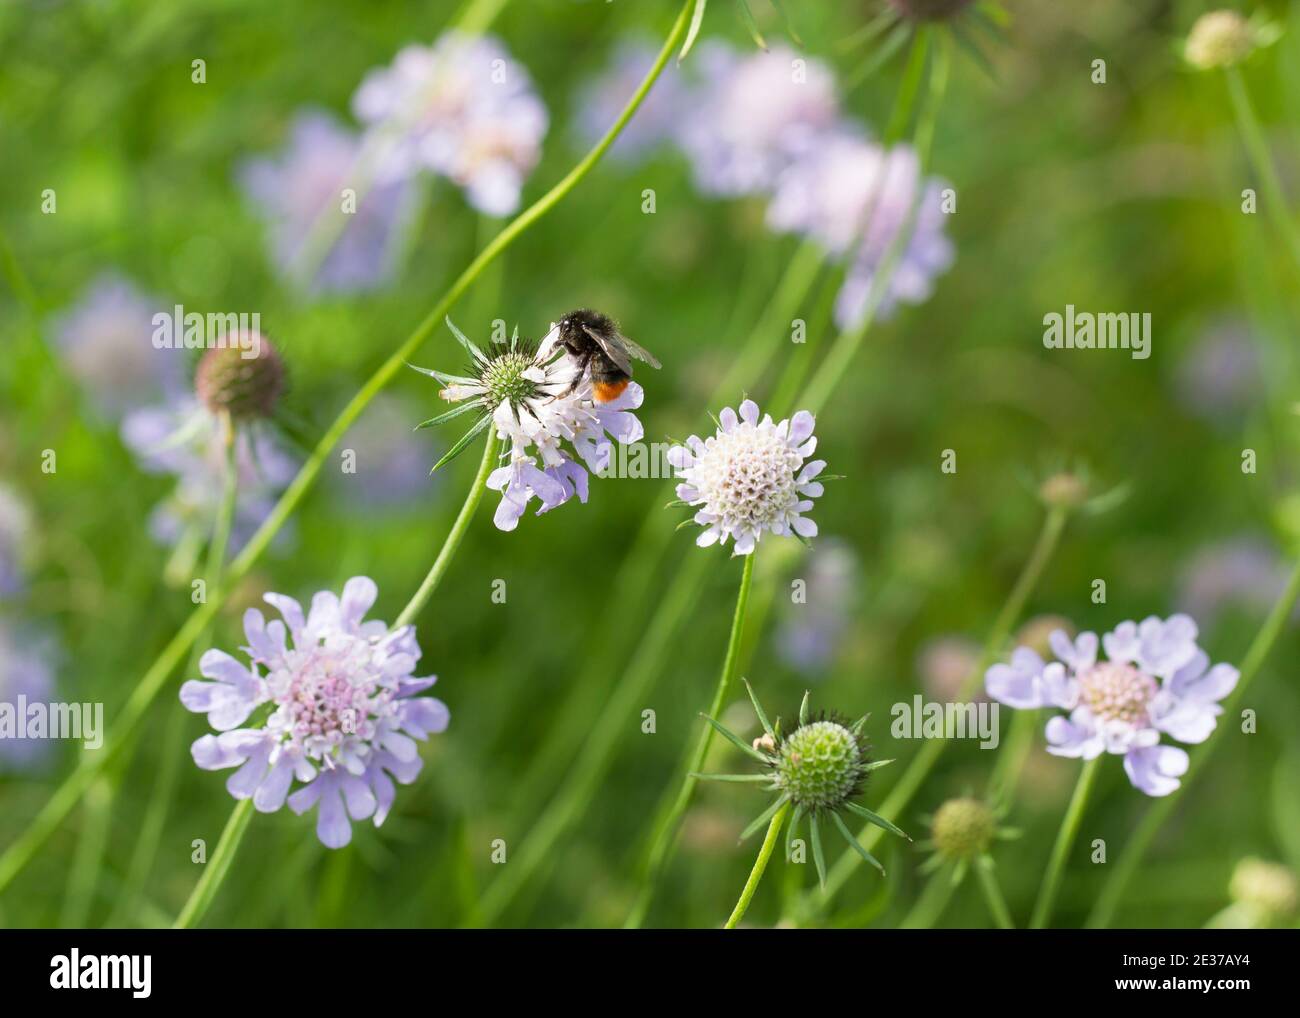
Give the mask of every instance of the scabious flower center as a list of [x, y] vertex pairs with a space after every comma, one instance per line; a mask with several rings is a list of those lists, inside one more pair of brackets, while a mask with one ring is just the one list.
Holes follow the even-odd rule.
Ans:
[[795, 479], [801, 460], [800, 454], [772, 429], [762, 429], [743, 421], [729, 432], [720, 432], [702, 455], [696, 473], [695, 486], [706, 501], [708, 512], [765, 527], [780, 520], [798, 501]]
[[960, 798], [946, 801], [935, 814], [932, 825], [932, 833], [936, 849], [941, 855], [955, 859], [967, 859], [975, 857], [987, 849], [994, 835], [996, 825], [994, 815], [987, 805], [975, 798]]
[[1080, 676], [1080, 702], [1099, 718], [1138, 724], [1148, 719], [1148, 705], [1159, 689], [1155, 679], [1126, 663], [1104, 662], [1093, 666]]
[[524, 375], [534, 364], [534, 352], [522, 350], [509, 350], [495, 355], [483, 369], [481, 380], [494, 404], [509, 402], [513, 407], [538, 396], [537, 383]]
[[799, 805], [809, 808], [833, 808], [854, 794], [862, 773], [861, 749], [855, 736], [846, 727], [831, 721], [817, 721], [799, 728], [784, 740], [776, 767], [779, 786]]
[[375, 735], [375, 720], [382, 715], [392, 696], [391, 691], [379, 685], [379, 673], [367, 667], [369, 652], [367, 641], [357, 640], [350, 647], [334, 648], [322, 647], [288, 652], [285, 672], [272, 678], [273, 701], [280, 707], [279, 725], [287, 740], [301, 747], [309, 757], [324, 758], [350, 737], [368, 741]]
[[243, 338], [231, 345], [209, 349], [200, 360], [195, 377], [196, 391], [201, 401], [214, 413], [228, 412], [236, 421], [271, 416], [285, 387], [284, 366], [279, 356], [265, 337], [259, 336], [255, 356], [247, 356], [248, 349]]

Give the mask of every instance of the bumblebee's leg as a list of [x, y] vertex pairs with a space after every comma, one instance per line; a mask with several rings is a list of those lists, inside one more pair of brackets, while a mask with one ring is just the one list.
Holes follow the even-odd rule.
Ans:
[[570, 352], [577, 362], [577, 371], [572, 381], [564, 391], [553, 396], [552, 400], [566, 397], [576, 390], [586, 376], [592, 357], [592, 352], [588, 351], [578, 355], [574, 355]]

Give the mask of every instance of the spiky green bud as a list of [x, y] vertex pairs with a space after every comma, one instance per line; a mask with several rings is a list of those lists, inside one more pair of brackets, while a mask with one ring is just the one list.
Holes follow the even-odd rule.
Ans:
[[864, 755], [858, 740], [849, 729], [834, 721], [822, 720], [799, 727], [782, 741], [776, 767], [778, 786], [790, 795], [794, 803], [807, 809], [834, 809], [855, 794], [863, 775]]
[[996, 831], [996, 818], [989, 806], [980, 800], [970, 797], [963, 797], [949, 800], [940, 807], [932, 820], [932, 835], [937, 852], [944, 857], [955, 860], [970, 860], [984, 853], [991, 843]]

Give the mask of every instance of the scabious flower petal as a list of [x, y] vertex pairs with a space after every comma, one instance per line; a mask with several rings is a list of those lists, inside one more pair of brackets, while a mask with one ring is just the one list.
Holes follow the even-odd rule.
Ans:
[[[341, 598], [328, 590], [317, 593], [306, 616], [297, 600], [278, 594], [266, 594], [266, 601], [280, 609], [293, 640], [286, 642], [284, 621], [266, 623], [260, 612], [251, 611], [244, 617], [251, 664], [245, 665], [221, 651], [211, 650], [200, 660], [201, 673], [212, 682], [187, 681], [180, 699], [191, 710], [207, 713], [218, 730], [246, 722], [254, 707], [269, 703], [272, 712], [259, 727], [236, 729], [201, 737], [191, 748], [196, 765], [207, 770], [237, 768], [227, 782], [227, 790], [237, 799], [251, 798], [258, 811], [274, 812], [286, 804], [297, 813], [318, 807], [317, 835], [328, 847], [342, 847], [351, 839], [350, 820], [373, 818], [379, 825], [392, 804], [393, 788], [388, 772], [404, 783], [412, 782], [422, 766], [416, 742], [448, 727], [449, 714], [442, 701], [413, 695], [433, 685], [434, 679], [411, 674], [421, 654], [411, 626], [392, 632], [379, 620], [364, 621], [379, 592], [371, 579], [355, 576], [344, 585]], [[294, 778], [303, 786], [289, 794]]]
[[1124, 768], [1134, 786], [1149, 796], [1162, 797], [1172, 793], [1180, 786], [1179, 778], [1187, 772], [1190, 762], [1187, 752], [1180, 748], [1163, 744], [1130, 750], [1124, 756]]

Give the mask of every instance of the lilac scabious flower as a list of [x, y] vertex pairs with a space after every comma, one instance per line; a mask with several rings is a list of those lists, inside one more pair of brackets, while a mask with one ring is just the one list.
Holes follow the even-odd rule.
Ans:
[[[16, 721], [21, 697], [28, 703], [48, 703], [53, 700], [54, 680], [53, 651], [50, 641], [25, 627], [21, 634], [0, 618], [0, 703], [8, 706]], [[38, 766], [49, 756], [52, 741], [45, 739], [29, 738], [24, 734], [0, 732], [0, 768], [23, 770]]]
[[130, 409], [157, 401], [180, 390], [184, 371], [183, 356], [174, 350], [154, 348], [152, 340], [157, 302], [143, 294], [130, 282], [116, 273], [105, 273], [97, 277], [79, 303], [53, 322], [52, 334], [69, 371], [89, 394], [99, 412], [114, 420]]
[[776, 633], [777, 653], [788, 665], [806, 674], [819, 673], [832, 663], [852, 619], [859, 583], [859, 563], [848, 543], [833, 540], [821, 543], [808, 559], [804, 601], [786, 603], [783, 610], [784, 617]]
[[[583, 141], [594, 143], [604, 135], [643, 80], [657, 58], [656, 48], [643, 40], [624, 40], [617, 46], [608, 67], [582, 87], [578, 96], [576, 120]], [[632, 119], [624, 128], [609, 150], [609, 156], [622, 161], [633, 160], [673, 138], [682, 117], [691, 104], [691, 94], [675, 62], [669, 62]]]
[[[220, 420], [196, 399], [186, 398], [162, 406], [143, 408], [127, 416], [122, 425], [122, 438], [148, 472], [174, 475], [177, 483], [171, 495], [156, 507], [149, 522], [152, 535], [162, 544], [197, 548], [212, 530], [222, 493], [225, 457]], [[268, 515], [280, 493], [296, 473], [297, 464], [265, 428], [240, 426], [235, 434], [237, 482], [235, 509], [231, 535], [232, 551], [241, 547]], [[181, 562], [177, 567], [183, 572], [190, 567]]]
[[513, 60], [501, 41], [489, 36], [469, 36], [453, 31], [442, 36], [433, 46], [409, 45], [399, 52], [391, 66], [369, 72], [353, 97], [353, 112], [372, 130], [367, 143], [375, 145], [377, 177], [381, 182], [406, 179], [425, 169], [445, 176], [464, 189], [471, 205], [489, 215], [506, 216], [518, 209], [523, 182], [539, 160], [541, 143], [548, 126], [548, 115], [524, 66]]
[[1101, 638], [1108, 660], [1099, 661], [1097, 634], [1085, 631], [1072, 641], [1063, 631], [1055, 631], [1049, 640], [1057, 660], [1047, 663], [1029, 647], [1018, 647], [1007, 664], [996, 664], [985, 673], [986, 690], [993, 699], [1020, 710], [1054, 706], [1069, 712], [1068, 716], [1053, 716], [1045, 727], [1049, 753], [1091, 760], [1105, 752], [1123, 756], [1125, 770], [1133, 786], [1151, 796], [1165, 796], [1177, 789], [1190, 761], [1185, 749], [1161, 743], [1162, 734], [1191, 745], [1202, 742], [1212, 733], [1222, 709], [1219, 703], [1236, 685], [1240, 672], [1229, 664], [1210, 665], [1208, 656], [1197, 644], [1198, 627], [1188, 615], [1174, 615], [1165, 620], [1152, 616], [1139, 623], [1125, 621]]
[[516, 334], [508, 343], [496, 343], [483, 352], [448, 321], [449, 326], [470, 356], [474, 376], [456, 376], [418, 368], [444, 384], [439, 397], [461, 406], [420, 426], [433, 425], [473, 411], [479, 415], [467, 435], [434, 469], [458, 453], [473, 436], [491, 426], [505, 445], [506, 463], [490, 473], [486, 486], [503, 494], [493, 519], [499, 530], [512, 531], [534, 497], [540, 501], [539, 514], [562, 505], [575, 495], [585, 504], [588, 496], [588, 471], [605, 472], [611, 460], [614, 442], [629, 444], [643, 437], [643, 428], [633, 411], [641, 405], [644, 394], [639, 384], [631, 383], [612, 400], [601, 401], [590, 377], [559, 344], [559, 328], [554, 324], [539, 345], [520, 340]]
[[946, 216], [942, 208], [942, 193], [947, 183], [935, 178], [921, 182], [919, 161], [913, 149], [901, 145], [888, 150], [841, 128], [825, 137], [817, 147], [791, 164], [778, 178], [767, 215], [769, 225], [778, 231], [799, 233], [818, 241], [830, 254], [847, 258], [849, 271], [836, 301], [835, 318], [840, 328], [853, 328], [862, 321], [875, 277], [901, 230], [906, 227], [921, 188], [911, 233], [886, 291], [878, 298], [881, 314], [888, 314], [898, 302], [920, 303], [931, 295], [934, 278], [951, 265], [955, 250], [944, 232]]
[[700, 46], [697, 63], [705, 79], [681, 121], [677, 140], [691, 162], [696, 186], [706, 194], [724, 196], [755, 194], [769, 189], [792, 160], [816, 148], [822, 134], [837, 121], [839, 113], [832, 71], [784, 46], [774, 46], [770, 51], [743, 56], [725, 45], [713, 43]]
[[0, 600], [20, 593], [24, 586], [23, 556], [31, 526], [31, 514], [25, 502], [14, 491], [0, 483]]
[[814, 415], [803, 410], [776, 424], [769, 414], [760, 418], [758, 404], [746, 399], [737, 411], [727, 407], [720, 414], [717, 432], [705, 440], [695, 436], [669, 450], [667, 457], [681, 481], [676, 490], [679, 499], [686, 505], [698, 507], [693, 521], [705, 528], [695, 541], [701, 548], [732, 539], [734, 555], [751, 554], [764, 532], [810, 538], [819, 532], [815, 522], [802, 514], [813, 509], [812, 499], [823, 494], [823, 485], [815, 479], [827, 465], [821, 460], [805, 462], [815, 452]]
[[[415, 695], [435, 684], [435, 677], [413, 676], [420, 653], [413, 626], [391, 631], [381, 620], [362, 621], [378, 597], [375, 583], [366, 577], [354, 577], [345, 584], [341, 598], [328, 590], [315, 594], [308, 613], [291, 597], [268, 592], [264, 597], [284, 618], [268, 622], [257, 608], [244, 613], [247, 663], [217, 649], [208, 650], [199, 661], [203, 680], [189, 680], [181, 687], [180, 700], [188, 710], [205, 714], [218, 735], [205, 734], [191, 746], [196, 765], [208, 770], [239, 768], [227, 781], [227, 790], [237, 799], [252, 798], [256, 810], [274, 813], [286, 803], [299, 815], [317, 806], [317, 835], [328, 848], [344, 847], [351, 839], [351, 821], [369, 819], [381, 826], [395, 799], [394, 781], [409, 785], [423, 768], [416, 741], [447, 728], [450, 713], [440, 700]], [[256, 711], [262, 720], [254, 726], [242, 727]], [[290, 795], [295, 778], [301, 786]]]
[[[295, 117], [286, 148], [277, 157], [250, 159], [237, 171], [242, 188], [255, 201], [269, 222], [271, 254], [284, 274], [311, 271], [311, 289], [318, 291], [354, 292], [374, 288], [391, 278], [400, 216], [410, 190], [405, 181], [388, 182], [372, 187], [366, 185], [362, 138], [322, 111], [307, 111]], [[306, 266], [303, 260], [313, 244], [325, 244], [317, 266]], [[338, 220], [337, 230], [331, 230], [330, 218]]]

